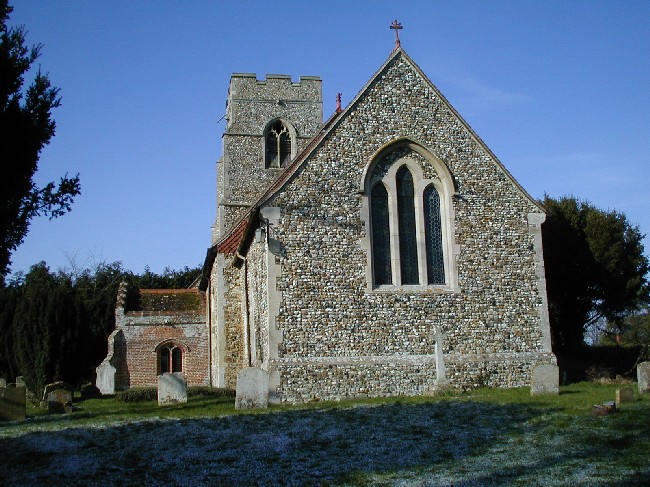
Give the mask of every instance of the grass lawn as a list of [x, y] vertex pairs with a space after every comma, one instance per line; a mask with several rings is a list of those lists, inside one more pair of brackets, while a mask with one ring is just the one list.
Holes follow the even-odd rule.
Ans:
[[635, 394], [635, 400], [609, 416], [591, 416], [591, 406], [613, 400], [618, 385], [580, 383], [561, 388], [560, 396], [530, 396], [528, 389], [481, 389], [462, 394], [433, 397], [376, 399], [272, 407], [265, 411], [244, 412], [234, 411], [234, 398], [192, 397], [186, 405], [158, 407], [155, 401], [124, 403], [112, 398], [79, 400], [72, 415], [50, 415], [34, 408], [26, 421], [0, 424], [0, 485], [32, 485], [44, 483], [59, 485], [457, 485], [650, 485], [650, 396]]

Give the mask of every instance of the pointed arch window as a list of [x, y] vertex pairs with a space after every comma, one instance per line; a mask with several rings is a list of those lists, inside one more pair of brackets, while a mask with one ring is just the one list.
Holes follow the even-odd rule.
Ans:
[[411, 153], [404, 143], [394, 151], [388, 151], [370, 167], [364, 183], [367, 199], [367, 212], [361, 212], [368, 227], [367, 237], [368, 261], [368, 288], [387, 291], [400, 287], [417, 292], [421, 288], [435, 287], [442, 291], [458, 292], [457, 270], [454, 259], [454, 220], [452, 196], [454, 190], [452, 178], [444, 163], [419, 151]]
[[443, 248], [442, 227], [440, 209], [440, 195], [432, 183], [425, 188], [423, 196], [425, 229], [425, 243], [427, 262], [427, 274], [428, 284], [444, 284], [445, 280], [444, 257]]
[[275, 120], [267, 129], [265, 135], [265, 168], [278, 168], [285, 167], [291, 158], [292, 146], [291, 133], [286, 125], [281, 120]]
[[390, 234], [388, 204], [388, 194], [384, 185], [379, 181], [373, 188], [371, 194], [371, 206], [372, 212], [371, 217], [372, 237], [373, 269], [374, 281], [376, 285], [384, 285], [392, 283], [390, 244]]
[[159, 359], [159, 366], [158, 375], [169, 372], [182, 372], [182, 349], [173, 343], [168, 343], [158, 349]]
[[399, 238], [401, 281], [401, 285], [419, 284], [418, 260], [416, 230], [415, 204], [414, 199], [415, 194], [412, 175], [406, 166], [402, 166], [398, 171], [396, 175], [397, 205], [399, 234]]

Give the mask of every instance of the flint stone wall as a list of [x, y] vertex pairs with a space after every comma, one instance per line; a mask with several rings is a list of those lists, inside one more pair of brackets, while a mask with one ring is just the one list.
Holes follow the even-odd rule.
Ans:
[[[276, 250], [270, 251], [265, 240], [252, 245], [242, 270], [230, 267], [232, 255], [226, 257], [224, 266], [213, 268], [212, 283], [221, 281], [216, 300], [223, 298], [227, 385], [232, 385], [233, 371], [256, 358], [270, 374], [273, 399], [296, 402], [356, 396], [421, 394], [436, 388], [435, 330], [444, 335], [443, 353], [449, 385], [456, 388], [529, 386], [534, 365], [556, 362], [550, 348], [540, 230], [543, 214], [441, 96], [404, 57], [398, 56], [381, 74], [285, 188], [269, 205], [279, 212], [269, 231]], [[435, 288], [373, 290], [369, 284], [369, 239], [363, 211], [369, 205], [363, 192], [365, 172], [377, 153], [390, 143], [406, 138], [417, 142], [447, 167], [459, 196], [447, 216], [453, 219], [453, 256], [459, 285]], [[232, 194], [245, 199], [254, 194], [226, 169], [240, 164], [241, 173], [265, 190], [265, 179], [256, 177], [253, 168], [260, 165], [253, 152], [225, 144], [224, 163], [219, 166], [220, 194]], [[400, 155], [418, 164], [426, 178], [439, 177], [431, 163], [419, 153], [402, 149]], [[233, 211], [220, 205], [221, 231], [233, 220]], [[278, 300], [277, 309], [269, 309], [263, 304]], [[278, 269], [271, 273], [265, 263]]]
[[264, 165], [264, 129], [271, 120], [280, 118], [290, 123], [295, 130], [296, 153], [300, 152], [320, 127], [323, 119], [322, 108], [321, 79], [317, 77], [304, 76], [294, 83], [289, 75], [267, 75], [265, 80], [257, 80], [256, 74], [233, 74], [230, 84], [227, 108], [227, 126], [223, 138], [223, 157], [218, 165], [217, 188], [219, 210], [213, 239], [229, 228], [269, 185], [279, 173], [279, 169], [266, 169]]
[[[541, 328], [545, 299], [538, 285], [540, 260], [528, 215], [542, 213], [499, 166], [492, 155], [456, 117], [436, 92], [420, 80], [403, 59], [398, 58], [371, 88], [368, 95], [334, 131], [300, 173], [272, 203], [282, 211], [278, 224], [272, 227], [272, 236], [281, 242], [285, 254], [278, 259], [282, 270], [275, 289], [283, 296], [276, 322], [283, 334], [278, 358], [269, 365], [280, 373], [279, 398], [304, 402], [315, 396], [324, 400], [354, 394], [416, 394], [431, 387], [436, 365], [400, 364], [400, 355], [416, 357], [434, 353], [433, 326], [438, 327], [446, 337], [443, 351], [449, 363], [447, 375], [453, 387], [468, 388], [480, 385], [503, 386], [529, 386], [532, 365], [556, 361]], [[430, 148], [449, 168], [464, 199], [454, 200], [454, 240], [459, 249], [456, 261], [460, 291], [428, 290], [367, 291], [367, 236], [361, 214], [364, 196], [357, 192], [363, 185], [364, 170], [384, 145], [401, 137], [409, 137]], [[355, 357], [381, 357], [386, 364], [356, 362]], [[435, 170], [414, 154], [425, 175]]]

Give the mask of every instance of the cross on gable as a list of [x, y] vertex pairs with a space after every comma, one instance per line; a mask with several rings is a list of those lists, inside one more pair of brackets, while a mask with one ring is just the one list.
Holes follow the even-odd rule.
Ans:
[[390, 25], [390, 29], [391, 29], [395, 30], [395, 34], [396, 36], [395, 41], [395, 45], [394, 50], [398, 49], [401, 45], [399, 37], [399, 30], [403, 29], [402, 25], [395, 19], [393, 23]]

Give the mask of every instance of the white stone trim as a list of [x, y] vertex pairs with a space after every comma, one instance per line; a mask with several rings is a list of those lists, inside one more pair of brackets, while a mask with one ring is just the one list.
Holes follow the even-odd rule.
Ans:
[[534, 237], [534, 252], [535, 268], [537, 279], [537, 287], [541, 303], [539, 304], [540, 328], [542, 335], [542, 346], [543, 350], [550, 353], [552, 349], [552, 345], [546, 283], [543, 250], [542, 232], [541, 225], [546, 219], [546, 214], [542, 213], [528, 213], [527, 217], [530, 234]]
[[212, 356], [212, 379], [214, 387], [226, 387], [225, 373], [226, 369], [225, 357], [226, 353], [225, 318], [224, 314], [225, 302], [225, 284], [223, 274], [225, 267], [225, 256], [222, 254], [217, 254], [213, 268], [214, 270], [211, 281], [210, 294], [210, 299], [212, 299], [212, 313], [217, 315], [210, 318], [215, 325], [212, 330], [212, 348], [211, 352]]
[[[272, 365], [273, 361], [278, 359], [279, 355], [278, 349], [283, 339], [283, 332], [277, 328], [276, 319], [280, 312], [280, 308], [282, 301], [282, 293], [277, 290], [277, 282], [281, 275], [280, 254], [280, 246], [278, 241], [271, 236], [272, 231], [266, 231], [266, 247], [265, 251], [266, 257], [268, 312], [267, 335], [268, 333], [268, 349], [266, 354], [267, 360], [262, 364], [262, 368], [270, 373], [270, 380], [269, 384], [270, 392], [270, 396], [274, 397], [275, 391], [280, 384], [280, 374]], [[278, 207], [265, 207], [261, 209], [261, 216], [268, 221], [270, 229], [278, 225], [281, 217], [281, 209]]]

